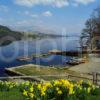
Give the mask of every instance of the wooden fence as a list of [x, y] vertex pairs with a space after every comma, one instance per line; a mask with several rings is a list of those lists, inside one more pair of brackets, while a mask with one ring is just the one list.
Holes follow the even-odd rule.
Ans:
[[94, 84], [100, 86], [100, 73], [92, 72], [94, 73], [89, 73], [87, 74], [91, 76], [91, 78], [87, 77], [77, 76], [72, 75], [68, 75], [68, 79], [75, 80], [86, 80], [87, 81], [88, 80], [92, 82]]

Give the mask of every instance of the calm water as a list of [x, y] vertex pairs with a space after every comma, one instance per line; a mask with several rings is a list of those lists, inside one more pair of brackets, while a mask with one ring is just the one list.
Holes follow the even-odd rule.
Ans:
[[71, 38], [63, 37], [61, 38], [56, 38], [50, 39], [52, 38], [37, 40], [32, 40], [20, 41], [14, 42], [11, 44], [6, 46], [0, 47], [0, 76], [4, 76], [5, 75], [4, 70], [4, 68], [9, 67], [13, 67], [25, 64], [38, 64], [47, 66], [50, 65], [59, 65], [57, 66], [61, 65], [65, 65], [65, 62], [71, 58], [71, 57], [62, 56], [58, 55], [52, 55], [45, 58], [36, 58], [35, 60], [35, 58], [30, 61], [24, 62], [22, 62], [15, 59], [20, 56], [31, 55], [35, 53], [48, 53], [49, 50], [56, 49], [66, 51], [66, 50], [70, 51], [74, 50], [78, 50], [77, 46], [78, 47], [79, 47], [78, 38]]

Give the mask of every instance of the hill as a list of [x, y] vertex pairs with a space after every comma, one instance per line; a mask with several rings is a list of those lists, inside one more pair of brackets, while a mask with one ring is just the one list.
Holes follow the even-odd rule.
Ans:
[[0, 25], [0, 44], [1, 46], [6, 45], [12, 42], [12, 41], [21, 40], [21, 39], [23, 35], [21, 32], [14, 31], [9, 28], [5, 26]]

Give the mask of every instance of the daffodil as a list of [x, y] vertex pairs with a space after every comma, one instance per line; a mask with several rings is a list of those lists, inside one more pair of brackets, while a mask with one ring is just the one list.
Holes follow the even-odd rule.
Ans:
[[92, 85], [90, 81], [88, 81], [89, 86], [91, 86]]
[[24, 96], [27, 96], [28, 95], [26, 90], [24, 90], [23, 93]]
[[38, 84], [37, 87], [39, 90], [40, 90], [42, 86], [40, 85], [42, 84]]
[[33, 90], [33, 87], [30, 87], [29, 91], [32, 92], [33, 92], [34, 88]]
[[89, 94], [91, 90], [90, 86], [88, 89], [87, 87], [87, 91]]
[[73, 87], [69, 88], [69, 94], [73, 94], [74, 92], [73, 93], [73, 88], [71, 88]]
[[60, 90], [58, 89], [60, 88], [56, 87], [56, 91]]
[[62, 91], [60, 89], [57, 93], [59, 94], [57, 95], [61, 95], [62, 93]]
[[41, 96], [45, 96], [45, 92], [43, 91], [41, 91]]
[[78, 84], [82, 85], [83, 81], [84, 80], [80, 80], [78, 83]]
[[93, 90], [96, 88], [93, 84], [92, 87]]
[[34, 94], [33, 93], [29, 93], [29, 97], [32, 98], [34, 97]]
[[25, 84], [27, 86], [29, 86], [30, 82], [28, 81], [26, 81]]

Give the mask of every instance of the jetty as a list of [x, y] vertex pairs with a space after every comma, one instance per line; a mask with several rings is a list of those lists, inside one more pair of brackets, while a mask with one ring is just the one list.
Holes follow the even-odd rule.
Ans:
[[45, 57], [45, 58], [49, 56], [51, 54], [49, 53], [44, 53], [40, 54], [32, 54], [33, 59], [34, 58], [38, 58]]
[[49, 53], [52, 54], [59, 55], [70, 56], [74, 56], [78, 57], [81, 53], [84, 54], [82, 53], [86, 54], [88, 52], [86, 51], [82, 52], [76, 51], [66, 51], [54, 50], [50, 50]]
[[87, 54], [89, 53], [92, 54], [90, 53], [95, 54], [100, 54], [100, 50], [90, 50], [92, 51], [88, 50], [78, 51], [67, 51], [55, 50], [50, 50], [49, 53], [52, 54], [59, 55], [72, 56], [76, 56], [77, 57], [81, 55], [79, 54]]

